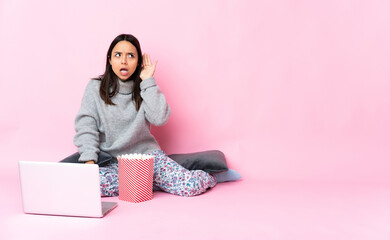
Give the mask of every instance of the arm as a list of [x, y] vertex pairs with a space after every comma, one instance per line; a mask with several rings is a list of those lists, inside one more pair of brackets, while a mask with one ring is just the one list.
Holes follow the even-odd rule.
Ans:
[[78, 148], [80, 155], [79, 162], [88, 162], [90, 163], [97, 162], [99, 150], [99, 142], [98, 119], [96, 104], [93, 97], [94, 92], [93, 86], [91, 81], [87, 87], [84, 95], [80, 109], [76, 117], [75, 122], [75, 126], [76, 134], [74, 138], [74, 143]]
[[145, 115], [148, 121], [154, 125], [159, 126], [163, 125], [167, 122], [170, 115], [170, 110], [169, 106], [166, 101], [165, 97], [158, 87], [154, 78], [153, 77], [157, 61], [153, 65], [148, 54], [144, 54], [143, 59], [143, 69], [140, 75], [142, 81], [140, 85], [141, 91], [141, 96], [143, 100]]
[[143, 100], [145, 115], [148, 121], [154, 125], [159, 126], [163, 125], [167, 122], [170, 115], [170, 110], [169, 106], [166, 101], [165, 97], [157, 85], [154, 78], [153, 77], [146, 79], [141, 82], [141, 96]]

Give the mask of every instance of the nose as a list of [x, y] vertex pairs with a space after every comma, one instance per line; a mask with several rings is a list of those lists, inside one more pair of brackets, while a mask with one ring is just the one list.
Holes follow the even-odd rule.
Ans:
[[123, 64], [127, 64], [127, 60], [126, 56], [122, 55], [121, 58], [121, 63]]

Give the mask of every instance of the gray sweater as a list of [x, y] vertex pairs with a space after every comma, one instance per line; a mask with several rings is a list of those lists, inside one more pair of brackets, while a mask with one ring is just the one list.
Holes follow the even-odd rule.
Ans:
[[123, 82], [119, 80], [119, 93], [110, 99], [117, 105], [106, 105], [99, 95], [99, 90], [101, 81], [97, 80], [91, 80], [88, 84], [85, 91], [81, 106], [75, 120], [75, 126], [76, 134], [74, 138], [74, 142], [77, 147], [80, 154], [79, 162], [93, 160], [96, 162], [100, 151], [106, 152], [115, 157], [122, 154], [131, 153], [141, 153], [146, 154], [156, 150], [161, 150], [156, 140], [150, 133], [150, 124], [157, 126], [161, 126], [167, 122], [170, 114], [170, 109], [164, 96], [157, 85], [153, 77], [141, 81], [141, 94], [143, 101], [138, 112], [136, 111], [135, 106], [131, 98], [134, 81], [129, 81]]

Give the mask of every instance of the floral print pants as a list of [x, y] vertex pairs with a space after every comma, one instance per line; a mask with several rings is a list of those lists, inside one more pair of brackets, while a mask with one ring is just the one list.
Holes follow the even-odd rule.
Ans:
[[[160, 188], [163, 191], [177, 195], [184, 196], [196, 196], [215, 186], [217, 182], [214, 176], [201, 170], [188, 170], [171, 159], [161, 150], [158, 150], [151, 153], [154, 158], [154, 168], [153, 183], [154, 187]], [[118, 171], [118, 163], [112, 163], [110, 164], [99, 168], [101, 184], [101, 196], [119, 196]]]

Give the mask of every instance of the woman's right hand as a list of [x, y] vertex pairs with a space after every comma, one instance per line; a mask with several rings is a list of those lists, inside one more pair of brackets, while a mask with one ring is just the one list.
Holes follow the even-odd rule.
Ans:
[[88, 161], [86, 161], [85, 164], [92, 164], [96, 163], [92, 160]]

